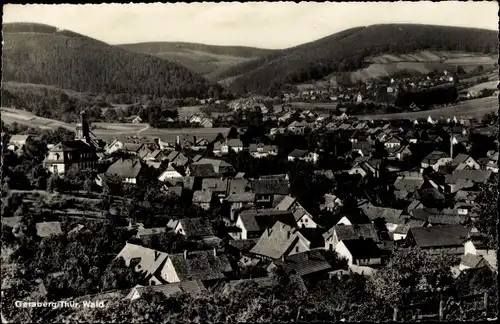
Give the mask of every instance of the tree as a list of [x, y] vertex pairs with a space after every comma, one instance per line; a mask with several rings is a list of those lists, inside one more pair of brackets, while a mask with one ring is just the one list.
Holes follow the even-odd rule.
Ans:
[[453, 258], [447, 255], [436, 255], [431, 252], [412, 247], [397, 250], [385, 268], [381, 269], [370, 278], [367, 283], [367, 291], [387, 305], [409, 304], [417, 302], [424, 295], [430, 293], [436, 293], [450, 285], [452, 281], [450, 266], [453, 265]]

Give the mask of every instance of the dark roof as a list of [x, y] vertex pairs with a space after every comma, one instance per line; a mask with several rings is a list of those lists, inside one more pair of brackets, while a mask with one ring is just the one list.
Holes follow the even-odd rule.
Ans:
[[361, 237], [368, 238], [372, 238], [375, 242], [379, 241], [377, 230], [373, 224], [361, 224], [357, 225], [337, 225], [330, 229], [324, 236], [326, 240], [331, 237], [335, 231], [337, 235], [338, 240], [340, 241], [342, 240], [357, 239]]
[[300, 239], [299, 234], [296, 229], [290, 226], [278, 221], [274, 225], [271, 229], [265, 230], [256, 244], [249, 252], [259, 255], [265, 256], [274, 259], [280, 258], [282, 256], [291, 248], [293, 243], [298, 239]]
[[142, 293], [148, 290], [151, 290], [155, 292], [159, 292], [163, 294], [167, 297], [171, 296], [177, 293], [184, 293], [193, 294], [200, 293], [207, 290], [203, 284], [200, 280], [193, 280], [191, 281], [186, 281], [166, 284], [162, 285], [148, 286], [138, 286], [132, 289], [129, 295], [130, 299], [135, 291]]
[[445, 182], [448, 184], [452, 184], [456, 183], [459, 179], [465, 180], [469, 180], [475, 183], [486, 183], [492, 175], [492, 170], [459, 170], [453, 172], [453, 174], [449, 174], [445, 176]]
[[292, 157], [296, 157], [298, 158], [303, 157], [308, 154], [308, 151], [306, 150], [302, 150], [296, 149], [292, 151], [288, 156]]
[[182, 186], [176, 186], [172, 187], [169, 187], [167, 190], [167, 194], [171, 194], [179, 197], [182, 196], [182, 190], [183, 190]]
[[393, 209], [391, 208], [377, 207], [370, 204], [366, 204], [361, 207], [366, 216], [372, 221], [379, 218], [383, 218], [387, 223], [397, 224], [403, 221], [402, 216], [402, 210]]
[[470, 229], [466, 227], [458, 225], [451, 225], [447, 226], [418, 227], [412, 228], [409, 231], [412, 235], [417, 245], [422, 248], [431, 247], [462, 246], [466, 240]]
[[184, 230], [184, 234], [189, 237], [196, 237], [213, 236], [214, 232], [212, 226], [209, 221], [207, 221], [201, 218], [186, 218], [178, 220]]
[[355, 259], [365, 259], [376, 258], [381, 257], [382, 252], [378, 246], [373, 239], [362, 239], [342, 240], [343, 243], [351, 254]]
[[244, 226], [247, 231], [262, 231], [268, 228], [273, 226], [276, 221], [280, 221], [290, 226], [296, 226], [295, 219], [291, 211], [283, 211], [272, 209], [252, 209], [242, 211], [239, 216]]
[[252, 185], [253, 189], [256, 194], [276, 194], [287, 195], [289, 192], [289, 181], [284, 179], [261, 179], [257, 180], [253, 180]]
[[218, 255], [213, 251], [194, 251], [190, 252], [187, 252], [186, 259], [184, 253], [176, 254], [171, 254], [169, 257], [178, 276], [180, 281], [193, 280], [206, 280], [221, 279], [225, 278], [225, 273], [231, 272], [233, 270], [226, 256], [224, 255]]
[[460, 153], [452, 160], [451, 165], [456, 167], [457, 166], [462, 163], [464, 163], [469, 157], [470, 159], [470, 155], [462, 153]]
[[468, 217], [464, 215], [457, 215], [459, 214], [453, 215], [437, 214], [431, 213], [433, 214], [430, 214], [427, 220], [430, 224], [434, 225], [438, 224], [445, 225], [453, 225], [464, 224], [468, 221]]
[[255, 195], [254, 193], [246, 192], [245, 193], [241, 193], [231, 194], [226, 198], [226, 201], [234, 203], [239, 202], [253, 202], [255, 199]]
[[223, 180], [221, 179], [206, 178], [202, 180], [202, 190], [207, 191], [211, 191], [217, 193], [226, 193], [228, 190], [228, 180], [226, 179]]
[[482, 256], [468, 253], [462, 256], [460, 264], [463, 265], [467, 266], [471, 268], [476, 268], [488, 266], [486, 262]]
[[425, 157], [422, 161], [423, 163], [434, 164], [440, 159], [443, 158], [449, 158], [448, 154], [445, 153], [440, 151], [433, 151]]
[[245, 179], [230, 179], [229, 181], [229, 185], [228, 194], [236, 194], [243, 193], [247, 190], [245, 189], [250, 186], [249, 180]]
[[212, 164], [193, 164], [189, 165], [190, 175], [190, 176], [195, 177], [202, 177], [200, 178], [207, 177], [217, 177], [218, 174], [215, 172], [214, 167]]
[[290, 274], [295, 274], [301, 276], [303, 276], [325, 271], [330, 271], [333, 269], [330, 265], [319, 250], [311, 250], [313, 251], [308, 251], [291, 255], [284, 258], [284, 261], [280, 260], [275, 260], [274, 263], [283, 267], [286, 272]]
[[121, 178], [136, 178], [139, 174], [142, 168], [141, 162], [137, 159], [120, 159], [110, 165], [105, 174], [112, 174], [116, 175]]
[[64, 141], [56, 145], [52, 148], [49, 150], [55, 152], [59, 151], [70, 152], [74, 151], [87, 152], [93, 152], [95, 151], [93, 147], [82, 140], [74, 140], [70, 141]]

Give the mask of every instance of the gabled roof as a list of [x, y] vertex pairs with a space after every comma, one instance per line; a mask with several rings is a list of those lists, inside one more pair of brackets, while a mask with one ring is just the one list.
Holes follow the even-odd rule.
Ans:
[[231, 139], [227, 140], [227, 145], [231, 147], [243, 147], [243, 144], [241, 140], [239, 139]]
[[359, 237], [370, 238], [376, 242], [380, 242], [377, 230], [373, 224], [360, 224], [358, 225], [336, 225], [333, 227], [326, 233], [323, 236], [327, 241], [335, 232], [339, 241], [343, 240], [356, 239], [361, 238]]
[[288, 195], [286, 195], [275, 208], [276, 210], [280, 210], [284, 211], [285, 210], [289, 210], [296, 201], [297, 199]]
[[279, 221], [278, 220], [271, 229], [264, 231], [259, 240], [250, 252], [254, 254], [260, 255], [274, 259], [278, 259], [289, 251], [294, 243], [299, 239], [303, 239], [296, 229]]
[[466, 227], [458, 225], [449, 225], [447, 226], [435, 226], [423, 228], [424, 227], [419, 227], [411, 228], [409, 231], [413, 236], [417, 245], [422, 248], [439, 247], [445, 247], [462, 246], [466, 240], [470, 229]]
[[206, 280], [221, 279], [225, 278], [225, 273], [231, 272], [233, 270], [230, 263], [225, 255], [218, 255], [213, 251], [194, 251], [190, 252], [187, 252], [186, 259], [184, 253], [176, 254], [172, 254], [168, 257], [172, 262], [173, 266], [180, 281], [193, 280]]
[[403, 221], [402, 214], [402, 210], [393, 209], [391, 208], [377, 207], [370, 204], [364, 204], [361, 208], [367, 217], [372, 221], [376, 219], [380, 218], [384, 219], [387, 223], [397, 224]]
[[17, 142], [24, 142], [28, 140], [31, 136], [32, 135], [24, 135], [14, 134], [16, 135], [11, 135], [9, 141], [10, 143]]
[[471, 158], [470, 155], [462, 153], [460, 153], [452, 160], [451, 165], [451, 166], [455, 167], [462, 163], [466, 162], [467, 159]]
[[226, 179], [223, 180], [221, 179], [206, 178], [202, 180], [202, 190], [205, 191], [210, 191], [216, 193], [226, 193], [228, 189], [228, 180]]
[[382, 253], [380, 249], [373, 239], [361, 239], [343, 240], [342, 242], [350, 253], [355, 259], [366, 259], [377, 258], [381, 257]]
[[255, 201], [255, 193], [245, 192], [243, 193], [230, 194], [226, 199], [226, 201], [233, 203], [240, 202], [251, 202]]
[[468, 180], [474, 183], [486, 183], [492, 175], [492, 170], [457, 170], [452, 173], [445, 176], [445, 183], [450, 184], [455, 184], [459, 180]]
[[138, 259], [139, 261], [135, 270], [141, 273], [146, 277], [153, 275], [156, 272], [166, 259], [168, 254], [166, 253], [151, 249], [141, 246], [129, 243], [126, 243], [125, 247], [120, 251], [116, 258], [123, 258], [127, 266], [130, 266], [132, 259]]
[[218, 174], [215, 170], [212, 164], [206, 163], [208, 164], [204, 164], [194, 163], [188, 166], [190, 172], [190, 176], [195, 177], [204, 178], [212, 177], [216, 177]]
[[460, 264], [471, 268], [476, 268], [483, 267], [487, 266], [486, 262], [482, 256], [468, 253], [466, 253], [461, 257], [461, 261]]
[[180, 225], [184, 231], [184, 234], [188, 237], [199, 237], [214, 236], [214, 231], [212, 226], [209, 221], [202, 218], [184, 218], [179, 220]]
[[245, 193], [248, 186], [249, 188], [250, 186], [250, 182], [246, 179], [241, 178], [237, 178], [233, 179], [229, 179], [229, 187], [228, 194], [236, 194]]
[[398, 225], [394, 231], [394, 233], [401, 234], [407, 234], [410, 229], [410, 228], [419, 227], [423, 227], [427, 221], [415, 219], [409, 219], [408, 221], [403, 224]]
[[277, 265], [282, 266], [285, 271], [289, 274], [295, 274], [300, 276], [304, 276], [316, 273], [333, 270], [332, 268], [319, 250], [311, 250], [287, 256], [282, 260], [276, 260], [272, 262]]
[[263, 231], [267, 228], [271, 227], [278, 221], [279, 221], [290, 226], [295, 227], [296, 223], [293, 215], [291, 211], [283, 211], [272, 209], [253, 209], [249, 210], [244, 210], [240, 213], [239, 217], [244, 226], [247, 231]]
[[228, 163], [222, 160], [210, 159], [206, 158], [202, 158], [202, 159], [192, 164], [191, 165], [191, 166], [196, 165], [204, 165], [208, 164], [212, 165], [215, 172], [218, 173], [230, 172], [230, 171], [234, 170], [234, 169], [231, 164]]
[[259, 179], [253, 181], [252, 184], [253, 189], [256, 194], [278, 194], [287, 195], [289, 192], [289, 181], [284, 179]]
[[417, 190], [421, 188], [424, 183], [424, 179], [422, 178], [408, 178], [401, 176], [399, 176], [394, 183], [394, 185], [395, 189], [401, 191], [405, 191], [409, 193], [415, 192]]
[[94, 147], [88, 144], [82, 140], [74, 140], [70, 141], [65, 141], [58, 144], [53, 147], [48, 151], [53, 152], [71, 152], [75, 151], [82, 152], [95, 152], [95, 151]]
[[138, 286], [134, 287], [126, 297], [126, 299], [130, 299], [137, 293], [141, 294], [146, 291], [151, 290], [155, 292], [159, 292], [163, 294], [167, 297], [169, 297], [177, 293], [184, 293], [193, 294], [200, 293], [206, 291], [206, 288], [200, 280], [193, 280], [191, 281], [186, 281], [161, 285], [147, 286]]
[[137, 178], [142, 168], [141, 162], [137, 159], [119, 159], [111, 165], [109, 167], [105, 173], [110, 175], [112, 174], [116, 175], [121, 178]]
[[439, 151], [433, 151], [425, 157], [422, 161], [422, 162], [430, 164], [435, 164], [439, 159], [444, 158], [449, 158], [449, 155], [443, 152]]

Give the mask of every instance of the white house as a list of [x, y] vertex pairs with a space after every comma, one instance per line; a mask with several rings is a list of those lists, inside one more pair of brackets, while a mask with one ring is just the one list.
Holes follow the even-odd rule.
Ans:
[[357, 265], [358, 266], [376, 266], [382, 264], [381, 257], [381, 251], [376, 243], [371, 239], [353, 239], [351, 240], [343, 240], [338, 243], [335, 248], [336, 253], [347, 260], [349, 266]]
[[166, 170], [159, 176], [158, 180], [162, 182], [164, 182], [169, 179], [181, 178], [184, 176], [176, 170], [170, 162]]

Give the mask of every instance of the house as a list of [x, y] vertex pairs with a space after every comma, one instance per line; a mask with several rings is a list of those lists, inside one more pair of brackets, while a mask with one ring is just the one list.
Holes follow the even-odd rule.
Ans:
[[366, 141], [359, 141], [352, 143], [352, 152], [354, 152], [364, 157], [369, 157], [375, 150], [375, 149], [370, 142]]
[[255, 194], [250, 192], [244, 192], [242, 193], [235, 193], [229, 194], [229, 196], [224, 200], [230, 204], [230, 219], [231, 221], [235, 221], [236, 212], [244, 208], [253, 206], [255, 199]]
[[369, 160], [367, 159], [356, 159], [353, 165], [349, 170], [348, 173], [352, 175], [358, 174], [362, 176], [360, 177], [372, 176], [377, 178], [379, 176], [380, 160], [376, 159]]
[[422, 160], [421, 165], [422, 170], [427, 168], [429, 167], [433, 168], [436, 172], [438, 171], [440, 166], [446, 165], [448, 163], [452, 161], [448, 154], [445, 153], [440, 151], [434, 151], [429, 154]]
[[227, 275], [231, 273], [233, 269], [228, 259], [225, 255], [218, 255], [216, 249], [212, 251], [186, 251], [183, 253], [169, 255], [161, 272], [161, 276], [168, 282], [171, 283], [198, 280], [208, 282], [225, 279]]
[[338, 243], [335, 249], [336, 253], [341, 257], [347, 259], [348, 265], [350, 267], [354, 265], [359, 266], [377, 266], [382, 264], [382, 252], [378, 246], [373, 239], [367, 238], [359, 238], [357, 239], [343, 240]]
[[82, 140], [74, 140], [72, 141], [66, 141], [59, 143], [51, 148], [43, 162], [44, 167], [48, 169], [52, 173], [62, 175], [68, 170], [75, 167], [79, 169], [89, 169], [87, 168], [95, 169], [97, 164], [98, 158], [96, 154], [96, 150], [94, 146]]
[[274, 145], [251, 144], [250, 144], [248, 149], [251, 156], [255, 158], [260, 158], [270, 156], [274, 156], [278, 154], [278, 147]]
[[137, 184], [137, 180], [143, 168], [141, 163], [139, 159], [124, 159], [122, 158], [111, 164], [105, 173], [105, 175], [114, 175], [119, 177], [124, 183], [131, 184]]
[[414, 219], [407, 218], [404, 224], [399, 224], [396, 228], [392, 233], [392, 237], [394, 241], [398, 241], [403, 240], [407, 237], [408, 232], [411, 228], [418, 227], [424, 227], [424, 225], [428, 222], [424, 220]]
[[326, 194], [323, 196], [324, 202], [325, 203], [321, 203], [319, 207], [321, 211], [326, 210], [332, 212], [343, 206], [342, 200], [336, 196], [331, 194]]
[[11, 135], [9, 141], [7, 145], [7, 149], [17, 153], [20, 153], [24, 151], [31, 141], [33, 136], [29, 135]]
[[287, 195], [289, 192], [289, 181], [285, 179], [260, 179], [252, 181], [252, 190], [255, 194], [255, 203], [267, 207], [272, 207], [274, 200], [275, 195]]
[[339, 220], [335, 222], [335, 225], [349, 225], [370, 224], [372, 223], [368, 217], [365, 214], [361, 212], [352, 212], [347, 214], [339, 216]]
[[192, 202], [193, 204], [198, 206], [203, 209], [208, 210], [210, 209], [212, 203], [213, 197], [213, 193], [212, 191], [204, 190], [206, 191], [200, 190], [196, 190], [193, 194]]
[[393, 185], [395, 189], [394, 193], [396, 198], [405, 200], [409, 198], [423, 186], [425, 181], [421, 173], [417, 172], [415, 173], [409, 173], [403, 174], [397, 177]]
[[213, 122], [211, 118], [206, 117], [201, 120], [200, 125], [205, 128], [213, 128]]
[[418, 246], [419, 248], [429, 250], [433, 253], [442, 253], [460, 255], [464, 253], [464, 243], [468, 236], [470, 229], [460, 225], [446, 225], [444, 226], [420, 227], [411, 228], [408, 232], [405, 242], [407, 245]]
[[376, 243], [380, 242], [377, 230], [373, 224], [361, 224], [349, 225], [337, 224], [325, 233], [323, 235], [325, 242], [325, 250], [334, 250], [339, 242], [343, 240], [357, 239], [361, 237], [373, 239]]
[[266, 229], [250, 252], [251, 254], [260, 258], [273, 260], [280, 259], [284, 256], [290, 255], [310, 250], [311, 242], [304, 237], [297, 229], [286, 224], [280, 221], [277, 221], [272, 228]]
[[304, 133], [306, 128], [311, 126], [305, 121], [300, 121], [302, 122], [296, 121], [295, 121], [288, 125], [287, 129], [291, 132], [297, 134], [302, 134]]
[[384, 141], [384, 147], [387, 149], [393, 149], [401, 146], [402, 142], [402, 140], [394, 136], [393, 136], [388, 139]]
[[472, 229], [467, 240], [464, 244], [464, 255], [468, 254], [481, 257], [485, 260], [487, 265], [494, 271], [497, 272], [497, 261], [496, 248], [489, 245], [486, 240], [485, 236], [478, 232], [474, 229]]
[[402, 215], [402, 210], [374, 206], [370, 203], [362, 206], [361, 208], [363, 212], [370, 220], [370, 221], [374, 222], [378, 220], [382, 220], [386, 227], [389, 232], [393, 232], [399, 224], [404, 224], [405, 219]]
[[172, 163], [169, 163], [166, 170], [163, 172], [161, 174], [158, 178], [159, 181], [164, 182], [168, 180], [169, 179], [179, 179], [183, 178], [183, 175], [178, 171], [176, 169]]
[[243, 144], [241, 140], [237, 139], [230, 139], [221, 145], [221, 153], [224, 154], [228, 154], [230, 150], [231, 150], [237, 153], [242, 151], [243, 149]]
[[192, 295], [203, 293], [203, 292], [208, 291], [200, 280], [194, 280], [190, 281], [178, 282], [166, 284], [154, 286], [145, 286], [138, 285], [130, 290], [129, 294], [124, 298], [131, 301], [136, 300], [142, 298], [142, 296], [146, 291], [159, 292], [168, 297], [172, 296], [178, 293], [186, 293]]
[[482, 168], [481, 167], [472, 157], [468, 155], [463, 153], [459, 153], [451, 162], [450, 166], [453, 171], [458, 170], [479, 170]]
[[189, 163], [189, 159], [182, 154], [181, 152], [177, 151], [171, 151], [166, 158], [171, 164], [177, 167], [184, 167]]
[[320, 280], [322, 278], [327, 278], [329, 272], [333, 270], [329, 263], [328, 263], [320, 250], [312, 250], [285, 256], [281, 259], [274, 260], [267, 268], [268, 273], [272, 273], [273, 269], [279, 266], [289, 275], [297, 275], [303, 278], [308, 278], [316, 280]]
[[159, 285], [164, 283], [160, 273], [162, 267], [169, 254], [137, 245], [129, 243], [126, 243], [125, 247], [120, 251], [116, 258], [122, 258], [124, 261], [126, 266], [129, 267], [136, 261], [134, 268], [135, 272], [140, 274], [150, 285]]
[[214, 170], [214, 166], [213, 165], [209, 163], [205, 164], [193, 163], [188, 166], [186, 170], [186, 176], [188, 176], [198, 178], [214, 178], [220, 175]]
[[190, 239], [202, 239], [211, 237], [215, 236], [213, 228], [211, 224], [207, 221], [201, 218], [185, 218], [179, 220], [174, 229], [174, 232], [185, 236]]
[[272, 209], [252, 209], [250, 210], [244, 210], [240, 212], [236, 222], [236, 226], [241, 229], [241, 239], [245, 240], [248, 239], [260, 237], [266, 229], [270, 228], [278, 221], [293, 227], [297, 226], [293, 213], [290, 211], [284, 211]]
[[484, 184], [488, 182], [491, 177], [492, 173], [490, 170], [485, 171], [481, 170], [459, 170], [449, 174], [445, 175], [445, 183], [446, 185], [452, 193], [464, 188], [470, 188], [478, 184]]
[[292, 209], [293, 210], [293, 214], [298, 227], [301, 228], [309, 228], [313, 229], [318, 227], [318, 224], [314, 221], [313, 216], [309, 213], [299, 204], [298, 206]]
[[403, 160], [407, 157], [411, 156], [412, 154], [411, 149], [410, 151], [409, 145], [403, 145], [405, 146], [401, 146], [388, 149], [389, 159]]
[[196, 162], [195, 162], [188, 167], [192, 167], [194, 165], [206, 165], [208, 164], [213, 166], [213, 169], [215, 173], [222, 175], [226, 175], [230, 174], [235, 173], [234, 167], [230, 164], [222, 160], [203, 158]]
[[43, 222], [37, 223], [35, 224], [36, 228], [36, 233], [38, 237], [42, 237], [42, 238], [51, 236], [52, 235], [60, 235], [63, 233], [61, 227], [61, 223], [57, 221], [54, 221], [50, 222]]
[[319, 156], [316, 152], [310, 152], [306, 150], [302, 150], [296, 149], [295, 150], [291, 152], [288, 156], [288, 161], [301, 160], [307, 162], [317, 163]]
[[202, 191], [210, 192], [217, 197], [222, 199], [226, 197], [227, 196], [228, 188], [228, 179], [219, 179], [209, 178], [206, 178], [202, 179]]

